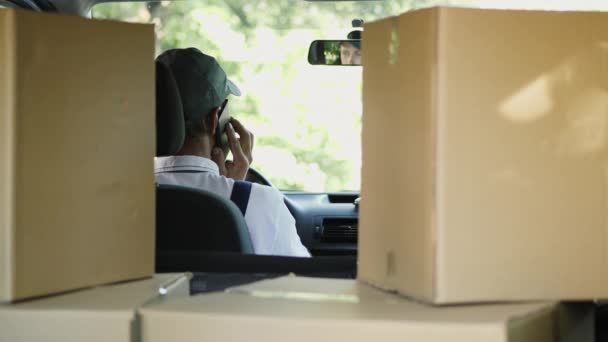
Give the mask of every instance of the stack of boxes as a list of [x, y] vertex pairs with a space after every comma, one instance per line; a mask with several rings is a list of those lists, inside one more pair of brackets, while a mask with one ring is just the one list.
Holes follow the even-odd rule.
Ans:
[[[0, 66], [0, 108], [0, 300], [22, 302], [0, 306], [0, 341], [60, 340], [165, 341], [309, 341], [313, 340], [384, 341], [564, 341], [594, 341], [593, 298], [608, 298], [607, 206], [608, 82], [608, 14], [596, 13], [513, 11], [431, 8], [366, 24], [363, 45], [363, 158], [358, 281], [317, 279], [290, 276], [229, 289], [223, 293], [187, 297], [183, 277], [170, 275], [40, 299], [30, 299], [86, 287], [153, 276], [154, 220], [152, 161], [154, 153], [153, 32], [151, 27], [0, 10]], [[160, 284], [174, 280], [181, 285], [174, 300], [162, 302], [156, 290]]]
[[[2, 9], [0, 13], [0, 341], [133, 341], [139, 332], [135, 310], [142, 305], [189, 294], [187, 278], [179, 275], [154, 276], [155, 195], [152, 159], [155, 153], [154, 98], [154, 26], [95, 21], [79, 18]], [[163, 297], [159, 292], [159, 288], [170, 283], [173, 291]]]

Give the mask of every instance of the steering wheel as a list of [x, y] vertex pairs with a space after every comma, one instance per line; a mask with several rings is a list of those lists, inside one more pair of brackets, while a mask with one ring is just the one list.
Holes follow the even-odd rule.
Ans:
[[263, 185], [274, 187], [274, 185], [264, 176], [258, 171], [255, 169], [250, 167], [249, 169], [245, 180], [253, 183], [257, 183]]
[[[264, 176], [260, 172], [255, 169], [250, 167], [247, 174], [245, 180], [250, 182], [277, 188]], [[293, 202], [286, 197], [284, 197], [284, 202], [288, 209], [294, 217], [298, 217], [298, 213]]]

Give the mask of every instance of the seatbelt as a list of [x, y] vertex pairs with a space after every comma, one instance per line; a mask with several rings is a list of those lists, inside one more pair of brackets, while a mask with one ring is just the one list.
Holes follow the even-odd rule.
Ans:
[[235, 203], [242, 213], [244, 217], [245, 215], [248, 204], [252, 186], [252, 183], [244, 181], [235, 181], [232, 191], [231, 197], [231, 201]]
[[[235, 203], [243, 215], [244, 218], [248, 204], [252, 186], [252, 182], [242, 181], [236, 181], [235, 180], [230, 199], [234, 203]], [[161, 173], [202, 173], [207, 172], [200, 170], [173, 170], [169, 171], [164, 171]]]

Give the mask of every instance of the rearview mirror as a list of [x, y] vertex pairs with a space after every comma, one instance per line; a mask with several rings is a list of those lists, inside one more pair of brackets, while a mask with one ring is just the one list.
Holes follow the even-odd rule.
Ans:
[[311, 43], [308, 56], [308, 62], [313, 65], [361, 65], [361, 40], [355, 39], [350, 40], [316, 40]]

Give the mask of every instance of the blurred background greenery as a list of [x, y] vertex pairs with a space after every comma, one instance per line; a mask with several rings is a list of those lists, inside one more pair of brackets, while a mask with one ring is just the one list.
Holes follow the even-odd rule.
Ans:
[[331, 65], [340, 64], [340, 48], [339, 41], [327, 41], [324, 45], [324, 56], [326, 64]]

